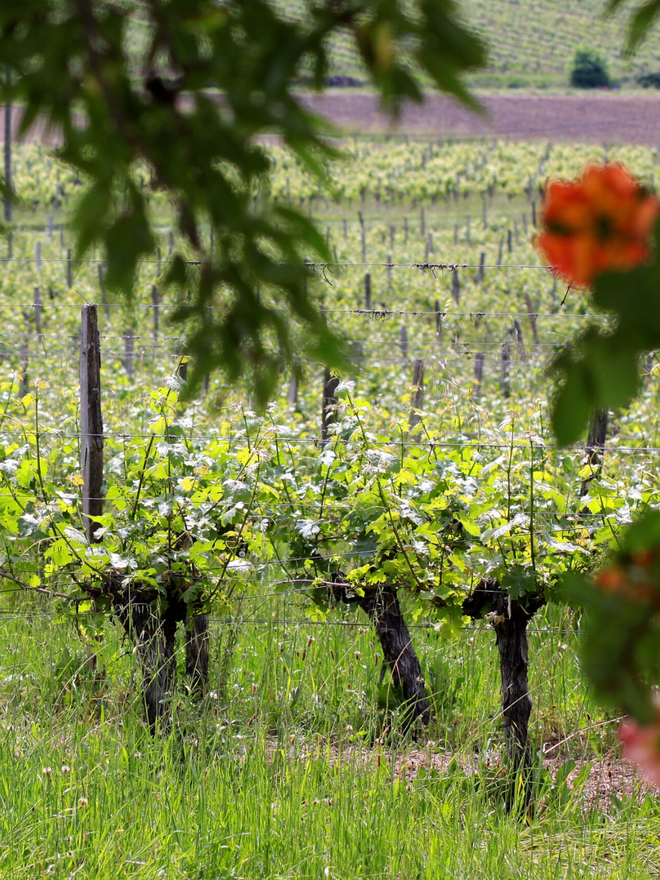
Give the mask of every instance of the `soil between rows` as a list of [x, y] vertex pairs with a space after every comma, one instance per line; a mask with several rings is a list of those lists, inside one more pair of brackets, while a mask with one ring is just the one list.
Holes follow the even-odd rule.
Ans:
[[370, 134], [383, 133], [423, 134], [450, 137], [494, 137], [522, 140], [548, 139], [554, 141], [626, 143], [660, 147], [660, 94], [627, 96], [614, 93], [595, 93], [575, 95], [480, 95], [486, 114], [480, 117], [451, 98], [436, 94], [429, 94], [422, 105], [407, 104], [396, 126], [380, 112], [377, 97], [366, 92], [346, 92], [304, 96], [304, 101], [308, 107], [331, 121], [345, 132]]
[[[660, 147], [660, 92], [647, 95], [624, 95], [608, 92], [573, 95], [549, 95], [527, 94], [479, 96], [486, 111], [485, 115], [477, 115], [451, 98], [437, 94], [428, 94], [422, 105], [407, 103], [397, 124], [380, 112], [377, 96], [361, 91], [340, 90], [319, 95], [307, 94], [300, 96], [307, 107], [329, 120], [343, 133], [370, 134], [405, 134], [463, 138], [495, 137], [514, 140], [543, 140], [573, 142], [625, 143]], [[38, 118], [25, 140], [41, 140], [52, 145], [60, 142], [57, 134], [47, 129], [42, 118]], [[14, 107], [12, 128], [16, 136], [22, 111]], [[4, 131], [4, 107], [0, 107], [0, 139]]]

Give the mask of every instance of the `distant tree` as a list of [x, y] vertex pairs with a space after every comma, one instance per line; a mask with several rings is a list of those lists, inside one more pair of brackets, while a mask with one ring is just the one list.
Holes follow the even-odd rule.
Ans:
[[644, 88], [660, 88], [660, 72], [653, 72], [646, 74], [640, 75], [636, 77], [636, 82]]
[[606, 87], [612, 84], [604, 62], [600, 56], [591, 49], [579, 49], [576, 53], [570, 78], [570, 82], [573, 87], [588, 89], [593, 88]]

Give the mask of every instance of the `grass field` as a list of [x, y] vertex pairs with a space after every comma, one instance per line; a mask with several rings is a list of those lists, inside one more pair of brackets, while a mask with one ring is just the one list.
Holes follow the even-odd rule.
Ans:
[[[590, 703], [577, 674], [572, 621], [556, 611], [537, 623], [555, 633], [532, 635], [534, 665], [533, 692], [537, 705], [536, 734], [548, 744], [570, 737], [552, 753], [553, 769], [583, 768], [568, 781], [538, 770], [540, 804], [536, 815], [507, 814], [503, 801], [504, 783], [497, 755], [500, 743], [492, 633], [486, 628], [450, 645], [423, 631], [415, 631], [434, 692], [435, 723], [416, 744], [401, 736], [384, 714], [387, 688], [379, 688], [373, 638], [368, 628], [287, 624], [284, 609], [269, 608], [265, 626], [241, 626], [233, 667], [223, 682], [215, 663], [210, 693], [199, 707], [182, 691], [176, 696], [172, 735], [153, 739], [145, 729], [133, 689], [130, 651], [111, 628], [99, 652], [99, 673], [91, 675], [83, 652], [74, 648], [67, 630], [38, 615], [48, 609], [36, 604], [32, 622], [4, 620], [1, 632], [0, 729], [0, 876], [10, 878], [187, 878], [446, 878], [649, 878], [657, 876], [660, 805], [610, 763], [613, 729]], [[214, 623], [214, 646], [221, 643], [223, 626]], [[585, 783], [595, 764], [598, 782]]]

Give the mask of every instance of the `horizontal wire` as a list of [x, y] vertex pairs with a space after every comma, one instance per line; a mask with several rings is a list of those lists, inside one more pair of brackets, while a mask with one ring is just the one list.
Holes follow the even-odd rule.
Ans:
[[[581, 313], [522, 311], [485, 311], [478, 309], [466, 311], [454, 311], [446, 308], [436, 309], [365, 308], [361, 307], [349, 308], [328, 308], [323, 305], [322, 310], [324, 314], [347, 314], [375, 318], [383, 318], [395, 315], [406, 315], [414, 317], [436, 318], [440, 316], [443, 320], [458, 317], [466, 317], [474, 320], [486, 317], [496, 317], [532, 319], [545, 318], [556, 320], [594, 319], [605, 320], [611, 316], [595, 313]], [[13, 309], [28, 309], [45, 311], [71, 307], [81, 308], [81, 304], [75, 301], [56, 303], [46, 303], [35, 305], [35, 302], [19, 303], [12, 301], [7, 304]], [[94, 305], [99, 309], [106, 308], [137, 308], [150, 309], [159, 308], [164, 309], [168, 307], [174, 309], [188, 303], [161, 304], [157, 306], [149, 303], [102, 303], [91, 301], [85, 305]], [[162, 336], [168, 339], [186, 338], [174, 336]], [[149, 334], [144, 334], [133, 338], [148, 338]], [[118, 334], [115, 338], [124, 339], [126, 334]], [[65, 337], [77, 335], [76, 334], [58, 334]], [[284, 311], [275, 305], [274, 311]]]
[[[452, 262], [434, 263], [425, 261], [396, 262], [350, 261], [303, 261], [304, 266], [314, 269], [324, 269], [332, 266], [343, 267], [363, 267], [367, 266], [399, 269], [403, 268], [421, 270], [445, 270], [454, 271], [458, 269], [495, 269], [499, 270], [524, 269], [552, 271], [553, 267], [546, 264], [483, 264]], [[43, 263], [68, 264], [69, 260], [65, 257], [55, 258], [17, 257], [0, 257], [0, 263], [14, 263], [34, 264]], [[104, 264], [108, 262], [107, 258], [95, 258], [75, 261], [74, 265], [81, 264]], [[173, 262], [173, 260], [139, 259], [136, 264], [160, 265]], [[213, 265], [213, 261], [205, 260], [187, 259], [182, 261], [188, 265]]]
[[[416, 447], [423, 449], [448, 448], [471, 449], [488, 448], [511, 449], [511, 442], [497, 443], [490, 441], [441, 441], [428, 438], [416, 440], [369, 440], [369, 446]], [[193, 435], [177, 439], [177, 444], [187, 441], [242, 442], [246, 443], [260, 439], [288, 444], [309, 443], [321, 445], [320, 436], [310, 437], [295, 437], [284, 435], [267, 435], [267, 428], [265, 433], [258, 437], [242, 437], [240, 430], [234, 435]], [[142, 433], [122, 432], [99, 434], [91, 433], [86, 436], [104, 439], [121, 439], [154, 438], [166, 441], [168, 436], [147, 432]], [[65, 431], [55, 428], [38, 432], [24, 428], [24, 432], [31, 437], [81, 437], [80, 431]], [[604, 446], [604, 452], [618, 452], [633, 453], [646, 452], [653, 453], [660, 452], [660, 446], [614, 446]], [[566, 453], [588, 449], [587, 443], [565, 447], [542, 443], [533, 443], [534, 449], [538, 451], [557, 451]], [[530, 442], [526, 437], [515, 441], [514, 449], [530, 449]], [[0, 435], [11, 436], [11, 432], [0, 429]], [[331, 444], [335, 438], [331, 436], [325, 447]], [[261, 449], [257, 445], [252, 451], [257, 452]], [[343, 443], [352, 443], [352, 441], [339, 441]]]
[[[409, 339], [403, 346], [399, 338], [388, 340], [384, 340], [380, 343], [360, 340], [350, 340], [348, 344], [361, 344], [362, 352], [352, 354], [350, 361], [352, 365], [367, 358], [376, 361], [392, 360], [400, 362], [408, 360], [416, 356], [427, 355], [431, 358], [471, 359], [476, 354], [487, 352], [493, 353], [499, 351], [503, 345], [508, 345], [511, 350], [523, 349], [528, 356], [510, 360], [511, 363], [527, 363], [536, 350], [550, 349], [542, 355], [552, 354], [552, 350], [571, 341], [568, 337], [546, 342], [520, 341], [511, 338], [488, 342], [477, 340], [459, 339], [454, 342], [452, 348], [440, 347], [441, 343], [433, 340], [420, 343]], [[44, 337], [32, 347], [25, 346], [21, 343], [12, 344], [0, 343], [0, 353], [21, 355], [26, 354], [35, 360], [40, 357], [67, 353], [70, 357], [73, 350], [78, 350], [78, 345], [49, 344], [48, 338]], [[166, 345], [143, 343], [136, 346], [129, 352], [135, 357], [144, 357], [152, 355], [175, 358], [190, 357], [189, 353], [184, 348], [178, 352], [169, 351]], [[125, 348], [115, 348], [101, 347], [101, 353], [107, 356], [120, 356], [126, 359], [127, 352]], [[297, 362], [322, 367], [322, 362], [310, 357], [296, 357]], [[377, 356], [380, 350], [400, 352], [396, 358], [384, 358]], [[71, 363], [72, 368], [78, 370], [78, 363]]]
[[[275, 618], [209, 617], [211, 622], [221, 625], [239, 625], [248, 624], [272, 626], [276, 628], [303, 627], [311, 626], [318, 627], [335, 627], [356, 628], [365, 630], [365, 635], [370, 629], [369, 622], [353, 621], [323, 621], [304, 618], [300, 619]], [[42, 618], [47, 619], [61, 616], [61, 612], [27, 612], [23, 614], [0, 611], [0, 620], [7, 621], [25, 621]], [[582, 635], [583, 630], [566, 630], [558, 628], [528, 629], [528, 633], [537, 635]], [[472, 637], [477, 633], [486, 633], [490, 628], [478, 624], [468, 625], [460, 630], [458, 634]], [[437, 630], [441, 623], [406, 623], [408, 629]], [[85, 611], [78, 612], [78, 616], [102, 613], [100, 612]], [[109, 615], [113, 612], [103, 612]]]

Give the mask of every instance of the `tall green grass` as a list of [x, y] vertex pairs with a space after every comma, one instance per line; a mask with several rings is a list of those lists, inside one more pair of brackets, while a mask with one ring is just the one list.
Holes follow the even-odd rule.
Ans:
[[[435, 721], [417, 740], [397, 729], [396, 696], [380, 678], [379, 649], [366, 619], [352, 615], [343, 621], [354, 626], [296, 624], [301, 609], [271, 605], [259, 611], [260, 624], [241, 624], [230, 668], [220, 660], [230, 621], [215, 621], [210, 692], [199, 705], [188, 698], [183, 677], [172, 703], [172, 728], [152, 738], [145, 727], [131, 650], [111, 625], [98, 649], [96, 671], [89, 668], [86, 651], [72, 631], [35, 604], [32, 620], [12, 619], [27, 610], [5, 607], [0, 638], [0, 877], [117, 878], [373, 878], [649, 878], [659, 876], [660, 811], [656, 799], [636, 789], [623, 799], [592, 801], [566, 783], [552, 786], [546, 777], [536, 815], [506, 812], [497, 761], [501, 750], [497, 656], [491, 629], [471, 629], [453, 643], [442, 640], [430, 629], [412, 631], [433, 695]], [[575, 622], [557, 607], [534, 620], [531, 651], [536, 745], [564, 743], [553, 752], [563, 759], [596, 760], [614, 748], [613, 725], [591, 705], [577, 674]]]

